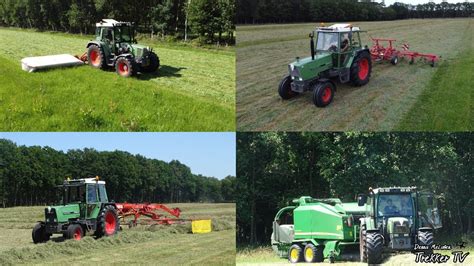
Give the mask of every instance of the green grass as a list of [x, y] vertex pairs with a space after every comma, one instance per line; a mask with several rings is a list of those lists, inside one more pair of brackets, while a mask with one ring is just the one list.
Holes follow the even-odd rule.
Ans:
[[141, 226], [130, 229], [126, 227], [114, 237], [95, 239], [89, 236], [79, 241], [69, 240], [65, 241], [60, 237], [55, 237], [49, 243], [34, 245], [31, 239], [31, 229], [37, 220], [42, 220], [44, 207], [23, 207], [4, 209], [0, 209], [0, 265], [19, 264], [79, 264], [83, 265], [90, 264], [110, 265], [123, 264], [173, 265], [180, 264], [203, 265], [235, 265], [235, 204], [168, 204], [172, 207], [178, 207], [182, 209], [183, 218], [211, 218], [213, 222], [213, 232], [208, 234], [190, 234], [190, 225], [157, 226], [153, 227]]
[[160, 57], [162, 66], [158, 73], [153, 75], [142, 75], [137, 78], [126, 79], [121, 78], [112, 71], [100, 71], [87, 66], [28, 73], [21, 71], [20, 60], [25, 57], [67, 53], [72, 54], [82, 54], [88, 37], [66, 34], [42, 33], [31, 31], [0, 28], [0, 59], [2, 63], [0, 70], [0, 131], [231, 131], [235, 130], [235, 55], [232, 49], [222, 50], [213, 50], [169, 45], [147, 40], [141, 43], [153, 46]]
[[[394, 38], [401, 42], [409, 42], [411, 50], [427, 53], [434, 53], [442, 56], [439, 66], [432, 68], [423, 62], [417, 62], [411, 66], [404, 60], [395, 67], [386, 62], [374, 64], [370, 83], [362, 87], [358, 87], [337, 83], [337, 89], [333, 103], [325, 108], [316, 108], [312, 103], [309, 92], [288, 101], [281, 100], [277, 91], [278, 84], [287, 73], [287, 65], [297, 57], [307, 57], [309, 53], [309, 42], [308, 33], [316, 27], [316, 23], [277, 25], [247, 26], [237, 26], [237, 126], [239, 131], [346, 131], [351, 130], [364, 131], [419, 130], [442, 131], [472, 130], [473, 126], [471, 114], [472, 74], [472, 39], [474, 35], [474, 19], [436, 19], [389, 21], [385, 22], [354, 22], [353, 24], [369, 32], [362, 34], [363, 44], [371, 45], [369, 37]], [[449, 82], [457, 85], [448, 92], [455, 95], [448, 100], [442, 89], [436, 89], [440, 80], [445, 80], [446, 87]]]

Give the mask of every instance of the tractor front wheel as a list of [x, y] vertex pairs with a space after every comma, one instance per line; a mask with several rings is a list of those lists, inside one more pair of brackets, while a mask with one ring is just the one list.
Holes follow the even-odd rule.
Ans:
[[381, 264], [382, 260], [383, 242], [383, 238], [381, 234], [377, 232], [366, 232], [366, 242], [367, 260], [368, 264]]
[[333, 100], [335, 90], [335, 86], [332, 82], [328, 81], [324, 82], [320, 82], [315, 85], [314, 84], [313, 93], [313, 103], [318, 107], [325, 107], [330, 104]]
[[279, 94], [282, 99], [287, 100], [292, 98], [299, 94], [298, 92], [294, 92], [291, 88], [291, 85], [292, 81], [291, 76], [287, 76], [280, 82], [278, 90]]
[[372, 63], [370, 54], [366, 51], [363, 51], [357, 55], [352, 64], [350, 71], [351, 81], [354, 86], [361, 86], [365, 85], [369, 82], [371, 74], [372, 68]]
[[115, 234], [119, 231], [120, 227], [120, 222], [118, 218], [117, 212], [115, 207], [111, 205], [107, 205], [102, 209], [100, 214], [98, 218], [97, 219], [97, 226], [95, 234], [98, 237], [107, 236], [111, 236]]
[[429, 249], [424, 251], [425, 254], [430, 254], [434, 251], [431, 248], [434, 242], [434, 236], [432, 231], [419, 231], [418, 233], [417, 240], [419, 241], [417, 241], [419, 245], [427, 246], [431, 247]]
[[101, 69], [105, 69], [106, 66], [105, 57], [103, 50], [99, 46], [95, 45], [91, 45], [88, 49], [88, 55], [87, 59], [90, 65], [95, 68]]
[[297, 244], [293, 244], [290, 248], [288, 254], [288, 259], [290, 263], [296, 263], [301, 262], [303, 257], [302, 254], [302, 248]]
[[67, 239], [81, 240], [84, 235], [83, 229], [82, 229], [81, 225], [77, 224], [70, 224], [67, 229], [66, 236]]
[[46, 231], [44, 225], [40, 223], [36, 224], [32, 231], [32, 237], [34, 244], [47, 242], [50, 238], [50, 235], [46, 233]]
[[156, 71], [159, 67], [160, 65], [160, 61], [158, 56], [153, 52], [151, 52], [149, 56], [149, 61], [150, 59], [149, 65], [145, 66], [147, 67], [142, 67], [141, 70], [146, 73], [152, 73]]
[[115, 66], [117, 74], [118, 74], [123, 77], [129, 77], [136, 74], [136, 68], [131, 59], [123, 57], [119, 57], [121, 58], [117, 59]]

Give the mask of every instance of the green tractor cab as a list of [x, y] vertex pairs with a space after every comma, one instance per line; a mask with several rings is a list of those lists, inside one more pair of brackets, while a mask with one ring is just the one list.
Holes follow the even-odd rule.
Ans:
[[[442, 227], [438, 209], [432, 193], [418, 191], [416, 187], [389, 187], [385, 188], [369, 189], [369, 195], [359, 195], [358, 200], [358, 205], [365, 208], [365, 217], [362, 218], [360, 224], [360, 258], [361, 262], [366, 262], [370, 264], [380, 264], [382, 261], [382, 254], [384, 250], [413, 250], [416, 244], [424, 246], [432, 246], [434, 238], [433, 230]], [[429, 248], [428, 250], [422, 252], [433, 252]]]
[[105, 182], [95, 178], [91, 178], [72, 180], [65, 180], [62, 186], [59, 187], [61, 191], [62, 197], [61, 203], [57, 205], [45, 207], [45, 220], [41, 221], [33, 228], [32, 237], [35, 244], [49, 241], [52, 234], [63, 234], [63, 238], [80, 240], [87, 232], [94, 232], [95, 237], [111, 236], [119, 232], [120, 224], [115, 203], [109, 202], [105, 186]]
[[336, 88], [335, 79], [338, 79], [340, 83], [351, 83], [355, 86], [362, 86], [368, 83], [371, 75], [372, 67], [372, 63], [370, 53], [368, 47], [362, 47], [360, 36], [360, 29], [349, 24], [335, 24], [329, 27], [320, 27], [310, 34], [310, 40], [311, 56], [303, 59], [298, 58], [288, 66], [290, 74], [281, 81], [278, 89], [280, 97], [285, 100], [290, 99], [306, 91], [313, 91], [313, 103], [319, 107], [324, 107], [328, 105], [332, 102]]
[[154, 72], [159, 68], [160, 64], [159, 58], [150, 47], [137, 44], [133, 24], [129, 22], [120, 22], [110, 19], [104, 19], [96, 25], [96, 38], [87, 44], [87, 60], [92, 67], [102, 69], [109, 67], [114, 67], [116, 71], [120, 76], [129, 77], [140, 72], [144, 72], [149, 73]]

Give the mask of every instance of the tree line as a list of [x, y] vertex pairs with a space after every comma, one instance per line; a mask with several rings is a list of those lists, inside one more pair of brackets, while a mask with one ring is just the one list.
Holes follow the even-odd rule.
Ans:
[[234, 22], [235, 4], [234, 0], [104, 0], [1, 0], [0, 5], [0, 26], [6, 26], [86, 34], [94, 33], [95, 23], [105, 18], [111, 18], [120, 21], [135, 22], [138, 32], [148, 34], [152, 37], [158, 36], [163, 38], [167, 36], [178, 39], [189, 38], [197, 38], [200, 42], [212, 43], [219, 42], [234, 43]]
[[437, 197], [443, 226], [441, 233], [452, 235], [469, 234], [473, 232], [474, 200], [474, 189], [472, 180], [473, 166], [472, 157], [474, 134], [466, 133], [453, 134], [443, 133], [237, 133], [237, 198], [237, 240], [240, 245], [269, 244], [272, 231], [272, 223], [276, 213], [281, 208], [287, 206], [292, 199], [302, 196], [311, 196], [317, 198], [338, 197], [344, 202], [354, 202], [359, 193], [368, 193], [369, 187], [404, 186], [416, 186], [421, 190], [433, 191]]
[[457, 3], [456, 4], [444, 2], [438, 4], [434, 3], [430, 3], [414, 5], [405, 4], [397, 2], [387, 7], [383, 3], [379, 3], [367, 1], [347, 0], [294, 0], [290, 1], [284, 0], [237, 0], [237, 23], [242, 24], [271, 23], [321, 22], [350, 21], [373, 21], [403, 19], [414, 18], [442, 18], [469, 17], [474, 15], [474, 3], [467, 2]]
[[31, 146], [18, 146], [14, 143], [5, 139], [0, 139], [0, 197], [1, 207], [26, 206], [58, 203], [58, 191], [57, 186], [61, 185], [66, 178], [84, 178], [98, 176], [105, 181], [109, 199], [118, 202], [155, 202], [159, 203], [188, 202], [234, 202], [235, 183], [237, 178], [229, 176], [221, 180], [213, 177], [192, 174], [190, 168], [176, 160], [168, 163], [160, 160], [152, 159], [122, 151], [106, 151], [100, 152], [93, 149], [58, 151], [49, 147]]

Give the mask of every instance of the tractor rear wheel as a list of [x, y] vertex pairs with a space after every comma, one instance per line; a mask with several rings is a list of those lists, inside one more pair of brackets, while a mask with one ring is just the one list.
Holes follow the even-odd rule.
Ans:
[[32, 232], [32, 237], [33, 241], [35, 244], [39, 243], [43, 243], [49, 241], [50, 237], [50, 235], [46, 233], [45, 227], [41, 223], [37, 223], [33, 229]]
[[314, 245], [310, 243], [305, 246], [304, 253], [304, 258], [306, 262], [311, 263], [318, 262], [322, 262], [324, 261], [323, 250], [320, 246], [314, 246]]
[[328, 81], [324, 82], [319, 82], [314, 85], [313, 90], [313, 103], [318, 107], [325, 107], [330, 104], [333, 100], [335, 90], [335, 86], [332, 82]]
[[88, 49], [88, 55], [87, 59], [90, 65], [95, 68], [104, 69], [106, 68], [105, 55], [103, 51], [103, 49], [96, 45], [90, 45]]
[[366, 233], [365, 226], [363, 226], [362, 228], [361, 226], [359, 237], [360, 235], [360, 241], [359, 239], [360, 245], [360, 262], [364, 262], [363, 263], [367, 262], [367, 256], [366, 239]]
[[67, 229], [66, 236], [67, 239], [81, 240], [84, 235], [83, 229], [82, 229], [81, 225], [77, 224], [70, 224]]
[[383, 242], [383, 238], [381, 234], [377, 232], [366, 232], [366, 241], [367, 259], [367, 263], [370, 264], [381, 264], [382, 260]]
[[150, 52], [149, 58], [150, 62], [150, 64], [149, 65], [145, 67], [141, 67], [142, 72], [148, 73], [152, 73], [156, 71], [159, 67], [160, 66], [160, 62], [159, 58], [154, 52]]
[[425, 254], [430, 254], [434, 251], [431, 248], [434, 242], [434, 236], [432, 231], [419, 231], [418, 234], [417, 238], [419, 246], [420, 245], [427, 246], [431, 247], [429, 249], [424, 251]]
[[354, 86], [361, 86], [365, 85], [369, 82], [371, 74], [372, 68], [372, 63], [370, 55], [367, 51], [363, 51], [357, 55], [352, 64], [350, 71], [351, 81]]
[[115, 207], [111, 205], [106, 205], [101, 211], [97, 219], [97, 225], [95, 233], [96, 237], [109, 236], [116, 234], [119, 231], [120, 227], [120, 222], [118, 218], [117, 212]]
[[290, 263], [296, 263], [301, 262], [303, 258], [302, 249], [298, 244], [293, 244], [290, 248], [288, 254], [288, 259]]
[[117, 74], [118, 74], [123, 77], [128, 77], [132, 76], [136, 74], [136, 67], [132, 59], [124, 57], [120, 57], [120, 58], [116, 60], [115, 66]]
[[278, 90], [279, 94], [282, 99], [287, 100], [292, 98], [299, 94], [298, 92], [294, 92], [291, 88], [291, 85], [292, 81], [291, 76], [287, 76], [280, 82]]

